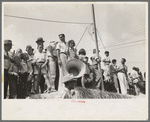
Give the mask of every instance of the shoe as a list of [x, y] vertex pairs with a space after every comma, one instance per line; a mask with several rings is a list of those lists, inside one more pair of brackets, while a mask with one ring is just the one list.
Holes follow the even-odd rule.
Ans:
[[51, 92], [55, 92], [58, 91], [52, 88], [51, 91]]

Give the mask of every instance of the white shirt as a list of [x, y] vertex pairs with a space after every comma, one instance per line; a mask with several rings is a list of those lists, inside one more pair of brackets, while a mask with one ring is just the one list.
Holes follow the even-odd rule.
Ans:
[[106, 57], [106, 55], [105, 55], [102, 60], [104, 62], [104, 66], [111, 64], [107, 62], [104, 61], [111, 61], [109, 57], [110, 56]]
[[47, 58], [45, 53], [44, 52], [40, 53], [41, 52], [36, 52], [34, 56], [34, 59], [38, 59], [37, 62], [45, 62]]
[[[132, 70], [131, 73], [130, 77], [131, 76], [133, 78], [137, 78], [138, 77], [138, 73], [134, 70]], [[134, 83], [137, 83], [138, 81], [138, 79], [133, 80]]]
[[66, 51], [66, 44], [63, 42], [59, 42], [56, 46], [56, 50], [60, 50], [60, 53], [63, 53], [61, 52], [65, 53]]
[[48, 46], [51, 46], [52, 51], [52, 55], [51, 53], [51, 51], [50, 53], [47, 46], [47, 56], [51, 56], [51, 55], [57, 56], [56, 47], [56, 43], [52, 43]]

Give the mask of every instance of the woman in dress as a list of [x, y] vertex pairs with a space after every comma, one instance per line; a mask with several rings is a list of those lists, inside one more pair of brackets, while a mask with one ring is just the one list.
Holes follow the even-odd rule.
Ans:
[[120, 85], [122, 95], [123, 94], [127, 94], [127, 90], [129, 87], [128, 82], [127, 71], [128, 69], [126, 65], [125, 66], [126, 59], [122, 58], [120, 66], [118, 68], [118, 77]]
[[74, 40], [69, 40], [67, 44], [66, 51], [68, 58], [68, 60], [78, 58], [77, 54], [76, 53], [77, 50], [73, 47], [75, 47], [75, 43]]

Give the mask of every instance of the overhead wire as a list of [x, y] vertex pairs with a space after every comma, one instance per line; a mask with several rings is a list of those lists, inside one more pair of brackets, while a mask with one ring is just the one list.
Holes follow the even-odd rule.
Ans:
[[[128, 43], [123, 43], [123, 41], [120, 40], [118, 40], [119, 41], [119, 43], [116, 43], [116, 41], [113, 42], [113, 44], [111, 44], [111, 46], [109, 45], [107, 46], [106, 47], [112, 47], [112, 46], [117, 46], [122, 44], [128, 44]], [[143, 34], [143, 31], [145, 31], [145, 30], [140, 30], [141, 31], [134, 32], [130, 34], [135, 34], [135, 35], [132, 35], [126, 38], [122, 38], [122, 40], [124, 39], [128, 39], [130, 37], [131, 38], [131, 36], [134, 36], [138, 34]], [[99, 36], [99, 38], [100, 38], [101, 42], [105, 50], [107, 49], [105, 47], [100, 36], [100, 32], [97, 30], [98, 31], [98, 36]], [[88, 33], [91, 35], [91, 37], [94, 42], [94, 39], [92, 38], [92, 35], [93, 33], [90, 32], [88, 31]], [[136, 41], [129, 42], [129, 43], [132, 43]], [[91, 25], [90, 28], [88, 30], [91, 30]], [[115, 45], [115, 44], [118, 44], [118, 45]], [[142, 33], [141, 33], [142, 32]], [[139, 40], [138, 41], [139, 41]], [[115, 43], [114, 42], [115, 42]]]
[[[121, 49], [122, 48], [130, 47], [138, 45], [142, 45], [146, 43], [142, 43], [140, 44], [132, 45], [123, 47], [110, 49], [109, 50]], [[86, 51], [91, 51], [93, 49], [90, 49]], [[102, 49], [104, 48], [99, 48]], [[123, 44], [122, 46], [124, 46]]]
[[51, 22], [60, 23], [73, 24], [92, 24], [90, 23], [85, 23], [77, 22], [73, 22], [59, 21], [49, 20], [39, 19], [26, 17], [17, 16], [9, 15], [5, 15], [3, 16], [9, 17], [23, 19], [34, 20], [47, 22]]
[[98, 33], [99, 38], [106, 52], [106, 49], [101, 38], [99, 33], [100, 33], [97, 29], [96, 30]]
[[76, 46], [77, 47], [81, 41], [85, 33], [88, 28], [87, 26], [86, 28], [79, 41]]
[[135, 36], [130, 36], [126, 38], [123, 38], [119, 40], [115, 41], [111, 42], [113, 41], [109, 41], [110, 43], [110, 45], [121, 43], [127, 41], [125, 40], [130, 40], [139, 36], [143, 35], [145, 33], [140, 33], [136, 34], [136, 36], [134, 35]]
[[146, 39], [140, 39], [142, 40], [138, 40], [130, 42], [118, 44], [110, 46], [105, 46], [107, 47], [111, 47], [118, 46], [122, 45], [127, 44], [138, 42], [144, 41]]
[[[133, 35], [130, 35], [130, 36], [118, 39], [116, 41], [114, 40], [116, 39], [112, 40], [107, 41], [110, 42], [110, 45], [123, 42], [126, 40], [129, 40], [142, 35], [146, 32], [140, 32], [139, 34], [139, 32]], [[132, 34], [132, 33], [131, 32], [131, 34]]]

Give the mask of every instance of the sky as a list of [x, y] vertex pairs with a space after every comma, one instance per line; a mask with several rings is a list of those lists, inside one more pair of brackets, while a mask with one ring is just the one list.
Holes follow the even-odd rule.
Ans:
[[[59, 21], [70, 22], [89, 23], [93, 23], [92, 7], [90, 3], [58, 3], [47, 2], [35, 3], [18, 3], [5, 3], [3, 7], [3, 35], [3, 39], [11, 39], [13, 42], [13, 46], [12, 51], [21, 48], [24, 52], [27, 45], [32, 45], [33, 48], [36, 49], [36, 41], [38, 37], [42, 37], [45, 41], [44, 46], [48, 46], [49, 42], [54, 40], [59, 41], [58, 34], [64, 33], [66, 37], [66, 41], [73, 39], [77, 45], [78, 43], [77, 49], [85, 48], [88, 57], [92, 56], [92, 51], [95, 47], [95, 39], [93, 25], [89, 24], [80, 24], [60, 23], [32, 20], [16, 18], [9, 17], [4, 15], [9, 15], [23, 17], [39, 19], [46, 20]], [[127, 60], [126, 64], [128, 67], [129, 73], [134, 65], [140, 68], [142, 72], [146, 72], [146, 62], [147, 52], [146, 44], [147, 38], [146, 34], [147, 32], [147, 23], [146, 25], [147, 18], [146, 13], [147, 7], [146, 3], [123, 3], [103, 3], [99, 2], [94, 4], [95, 11], [96, 25], [98, 32], [98, 38], [100, 53], [100, 57], [103, 57], [106, 49], [110, 52], [110, 59], [117, 59], [117, 64], [120, 65], [121, 58], [125, 58]], [[85, 30], [85, 32], [85, 33], [82, 39], [81, 38]], [[80, 38], [81, 42], [79, 43]]]

